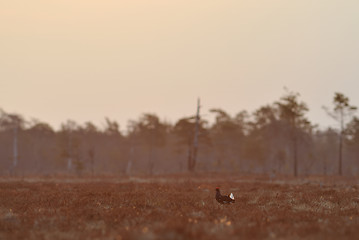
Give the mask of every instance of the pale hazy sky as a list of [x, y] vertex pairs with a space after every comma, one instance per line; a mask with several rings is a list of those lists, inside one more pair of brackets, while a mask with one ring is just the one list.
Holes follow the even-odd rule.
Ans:
[[90, 120], [101, 127], [105, 116], [118, 121], [124, 131], [128, 119], [136, 119], [144, 112], [156, 113], [162, 118], [173, 122], [184, 116], [194, 114], [197, 97], [201, 97], [203, 105], [202, 112], [207, 115], [209, 108], [219, 107], [234, 115], [244, 109], [251, 112], [261, 106], [279, 99], [284, 93], [284, 86], [301, 94], [301, 99], [308, 103], [310, 111], [307, 115], [312, 122], [325, 126], [336, 124], [321, 110], [323, 105], [330, 105], [335, 91], [339, 91], [348, 96], [353, 104], [359, 106], [359, 0], [220, 0], [44, 0], [0, 0], [0, 106], [3, 110], [22, 114], [28, 119], [33, 117], [49, 123], [56, 128], [67, 119], [72, 119], [80, 123]]

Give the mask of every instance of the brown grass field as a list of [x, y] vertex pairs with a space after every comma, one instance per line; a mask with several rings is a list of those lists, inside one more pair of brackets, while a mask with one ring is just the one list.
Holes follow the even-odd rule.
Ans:
[[[146, 178], [122, 178], [108, 177], [92, 179], [88, 178], [27, 178], [23, 179], [0, 178], [0, 239], [359, 239], [359, 179], [327, 179], [318, 177], [302, 179], [284, 178], [273, 180], [256, 177], [219, 177], [215, 175], [198, 176], [196, 177], [184, 175]], [[234, 192], [236, 203], [231, 205], [220, 205], [214, 200], [215, 186], [220, 186], [222, 193]]]

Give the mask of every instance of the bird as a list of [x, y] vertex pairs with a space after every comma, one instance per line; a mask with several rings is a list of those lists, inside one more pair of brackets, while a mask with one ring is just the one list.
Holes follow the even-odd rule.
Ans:
[[219, 202], [221, 204], [230, 204], [235, 202], [234, 198], [233, 193], [231, 193], [227, 196], [225, 195], [221, 195], [219, 187], [216, 187], [216, 195], [215, 197], [218, 203]]

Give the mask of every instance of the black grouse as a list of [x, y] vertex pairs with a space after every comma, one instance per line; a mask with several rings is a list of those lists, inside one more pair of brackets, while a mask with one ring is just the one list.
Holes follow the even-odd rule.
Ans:
[[235, 202], [234, 198], [233, 193], [231, 193], [227, 196], [225, 195], [221, 195], [219, 188], [217, 186], [216, 191], [216, 197], [215, 197], [218, 202], [222, 204], [230, 204]]

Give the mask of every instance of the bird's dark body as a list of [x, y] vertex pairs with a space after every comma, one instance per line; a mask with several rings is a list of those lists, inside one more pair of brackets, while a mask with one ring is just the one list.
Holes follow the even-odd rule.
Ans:
[[219, 188], [216, 188], [216, 197], [215, 197], [218, 202], [222, 204], [230, 204], [235, 202], [235, 200], [231, 198], [230, 198], [229, 194], [228, 196], [224, 195], [221, 195], [220, 192]]

